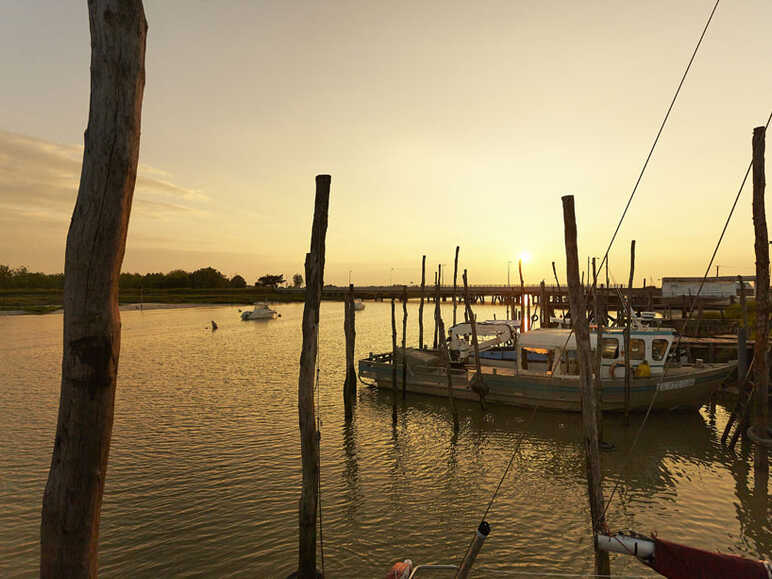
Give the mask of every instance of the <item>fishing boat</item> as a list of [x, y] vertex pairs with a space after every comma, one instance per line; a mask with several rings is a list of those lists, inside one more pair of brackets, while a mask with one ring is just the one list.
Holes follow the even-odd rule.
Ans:
[[278, 312], [269, 308], [267, 304], [258, 302], [254, 304], [254, 309], [250, 311], [245, 311], [241, 312], [241, 317], [242, 321], [269, 319], [274, 319], [278, 317]]
[[[512, 336], [514, 354], [508, 359], [493, 360], [480, 355], [480, 373], [470, 361], [466, 347], [459, 348], [457, 339], [452, 334], [449, 343], [452, 361], [449, 367], [445, 365], [438, 351], [409, 349], [397, 353], [397, 388], [401, 388], [402, 364], [406, 364], [406, 391], [416, 393], [448, 397], [448, 371], [454, 397], [459, 399], [480, 400], [480, 378], [486, 403], [581, 412], [581, 397], [575, 333], [566, 329], [536, 329]], [[630, 349], [631, 379], [629, 409], [646, 410], [653, 401], [652, 409], [659, 410], [696, 409], [717, 389], [735, 367], [737, 362], [719, 363], [682, 363], [674, 349], [676, 334], [673, 329], [636, 324], [631, 331]], [[625, 406], [625, 373], [623, 328], [608, 328], [600, 334], [601, 362], [600, 367], [601, 399], [603, 411], [622, 411]], [[359, 376], [362, 381], [378, 388], [392, 389], [393, 353], [372, 354], [359, 361]], [[589, 334], [593, 355], [598, 345], [598, 332], [596, 328]], [[493, 349], [488, 341], [486, 349]]]

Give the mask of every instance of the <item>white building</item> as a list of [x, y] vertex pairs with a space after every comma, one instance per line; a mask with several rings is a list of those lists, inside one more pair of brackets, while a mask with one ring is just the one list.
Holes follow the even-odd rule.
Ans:
[[[736, 276], [707, 277], [699, 296], [705, 297], [724, 298], [735, 297], [739, 295], [739, 286]], [[703, 277], [662, 277], [662, 297], [693, 296], [697, 294]], [[755, 276], [743, 276], [743, 284], [747, 296], [753, 286], [751, 282], [755, 282]]]

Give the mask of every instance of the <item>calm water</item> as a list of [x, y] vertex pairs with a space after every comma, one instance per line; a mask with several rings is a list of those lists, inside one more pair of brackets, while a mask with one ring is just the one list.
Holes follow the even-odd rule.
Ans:
[[[283, 577], [295, 567], [300, 464], [296, 398], [302, 304], [277, 306], [283, 317], [271, 322], [241, 322], [234, 307], [122, 312], [123, 335], [115, 425], [102, 518], [100, 562], [102, 576], [156, 577], [169, 575]], [[527, 437], [488, 518], [493, 530], [476, 564], [477, 576], [592, 572], [592, 550], [578, 415], [538, 412], [501, 407], [483, 414], [476, 404], [461, 404], [461, 431], [453, 438], [446, 400], [413, 396], [400, 408], [397, 428], [392, 429], [390, 395], [360, 387], [354, 423], [344, 426], [342, 396], [344, 349], [342, 303], [323, 303], [321, 318], [322, 491], [326, 571], [330, 577], [381, 577], [395, 560], [409, 557], [418, 562], [459, 562], [520, 435]], [[727, 415], [720, 407], [715, 413], [652, 416], [633, 459], [626, 466], [626, 454], [639, 419], [627, 430], [613, 417], [607, 421], [607, 437], [621, 450], [602, 455], [607, 490], [621, 479], [620, 494], [608, 509], [611, 529], [632, 529], [722, 552], [771, 557], [770, 497], [753, 497], [751, 460], [745, 449], [734, 456], [723, 450], [718, 440]], [[0, 577], [37, 575], [39, 511], [50, 458], [58, 402], [62, 315], [0, 317]], [[369, 304], [357, 316], [357, 356], [390, 348], [390, 304]], [[619, 574], [648, 575], [648, 570], [631, 558], [612, 556], [612, 569]], [[417, 342], [417, 305], [410, 303], [409, 342]], [[503, 307], [480, 306], [479, 317], [503, 316]], [[221, 328], [214, 334], [205, 328], [213, 318]], [[431, 342], [430, 307], [425, 316]]]

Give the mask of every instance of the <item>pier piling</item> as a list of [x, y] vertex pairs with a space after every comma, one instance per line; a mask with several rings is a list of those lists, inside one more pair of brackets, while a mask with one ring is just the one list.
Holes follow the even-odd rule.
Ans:
[[424, 328], [423, 325], [424, 296], [425, 290], [425, 275], [426, 259], [426, 255], [423, 255], [422, 258], [421, 281], [421, 287], [419, 309], [419, 350], [424, 350], [423, 333]]
[[354, 288], [353, 284], [349, 284], [349, 290], [345, 296], [344, 307], [344, 323], [346, 366], [344, 388], [344, 401], [345, 417], [347, 421], [351, 419], [353, 408], [356, 398], [356, 383], [357, 379], [356, 374], [354, 356], [355, 358], [355, 338], [356, 334], [355, 327]]
[[402, 332], [402, 397], [404, 401], [406, 398], [406, 377], [407, 373], [406, 350], [407, 319], [408, 318], [407, 305], [408, 298], [407, 297], [407, 286], [403, 286], [403, 292], [402, 301], [403, 309]]

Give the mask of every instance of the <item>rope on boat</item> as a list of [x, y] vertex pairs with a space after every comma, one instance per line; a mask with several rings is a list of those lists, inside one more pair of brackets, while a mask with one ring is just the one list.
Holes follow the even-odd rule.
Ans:
[[624, 219], [650, 160], [671, 112], [700, 46], [714, 15], [719, 4], [720, 0], [716, 0], [712, 10], [692, 54], [661, 124], [632, 191], [611, 239], [607, 249], [598, 269], [598, 271], [602, 270], [603, 266], [607, 261], [609, 253]]

